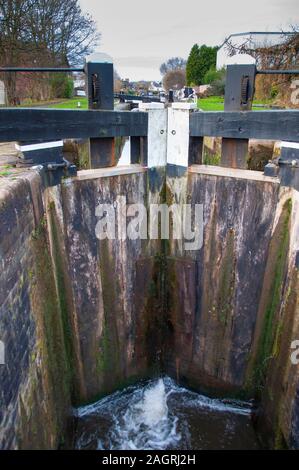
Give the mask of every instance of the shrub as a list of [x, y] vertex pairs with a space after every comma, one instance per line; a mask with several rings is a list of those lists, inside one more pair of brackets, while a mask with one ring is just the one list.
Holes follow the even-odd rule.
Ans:
[[272, 99], [276, 98], [278, 94], [279, 90], [277, 85], [276, 84], [272, 84], [270, 92], [270, 95]]
[[225, 92], [225, 79], [220, 79], [222, 80], [217, 80], [212, 83], [211, 82], [211, 87], [209, 91], [210, 91], [210, 95], [215, 96], [224, 96]]
[[225, 92], [225, 69], [218, 70], [212, 69], [210, 69], [205, 75], [206, 84], [210, 84], [209, 95], [215, 96], [215, 95], [219, 96], [223, 96]]
[[73, 97], [74, 87], [73, 79], [68, 75], [63, 73], [58, 73], [53, 75], [51, 79], [51, 83], [52, 97], [55, 98], [66, 98], [68, 99]]
[[214, 68], [212, 68], [208, 70], [204, 76], [203, 81], [204, 84], [210, 84], [220, 79], [221, 77], [221, 71], [218, 71]]

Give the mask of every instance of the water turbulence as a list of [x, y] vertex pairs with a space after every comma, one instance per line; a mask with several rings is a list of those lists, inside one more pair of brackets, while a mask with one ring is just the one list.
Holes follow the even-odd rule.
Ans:
[[177, 385], [170, 378], [166, 377], [156, 380], [152, 380], [144, 384], [130, 387], [106, 397], [93, 404], [82, 407], [76, 410], [77, 420], [75, 444], [77, 449], [121, 450], [212, 449], [255, 449], [259, 447], [251, 421], [252, 408], [250, 404], [238, 401], [213, 399], [188, 390]]

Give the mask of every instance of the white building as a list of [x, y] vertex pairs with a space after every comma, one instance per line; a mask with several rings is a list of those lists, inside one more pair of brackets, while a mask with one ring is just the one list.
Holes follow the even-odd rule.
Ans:
[[245, 32], [243, 33], [238, 33], [232, 34], [228, 37], [227, 37], [223, 43], [219, 48], [217, 54], [217, 60], [216, 65], [217, 69], [221, 69], [227, 65], [227, 62], [230, 57], [227, 48], [228, 42], [237, 48], [245, 44], [249, 47], [253, 49], [263, 46], [272, 46], [280, 44], [286, 40], [286, 36], [294, 34], [293, 32]]

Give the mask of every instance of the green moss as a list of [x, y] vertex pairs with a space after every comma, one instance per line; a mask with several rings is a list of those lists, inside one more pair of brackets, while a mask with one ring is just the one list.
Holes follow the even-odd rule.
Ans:
[[272, 350], [272, 354], [271, 355], [273, 358], [278, 357], [280, 350], [280, 346], [281, 338], [283, 330], [283, 322], [280, 320], [278, 323], [275, 334], [275, 337]]
[[12, 173], [12, 172], [5, 170], [1, 171], [0, 172], [0, 177], [9, 177]]
[[[53, 203], [50, 207], [49, 215], [51, 219], [53, 253], [54, 265], [58, 295], [58, 299], [60, 307], [61, 320], [62, 324], [64, 340], [64, 344], [67, 362], [67, 375], [65, 378], [65, 386], [70, 387], [73, 382], [75, 375], [74, 367], [75, 367], [72, 327], [70, 321], [68, 308], [67, 293], [68, 286], [65, 277], [65, 267], [64, 256], [61, 250], [60, 242], [57, 225], [54, 214], [55, 205]], [[72, 385], [72, 394], [75, 395], [74, 387]]]
[[277, 430], [275, 436], [274, 446], [274, 450], [288, 450], [288, 447], [280, 427], [277, 427]]
[[165, 182], [162, 189], [160, 193], [160, 197], [161, 203], [165, 203], [169, 206], [173, 205], [175, 203], [175, 199], [173, 194], [171, 190], [168, 186], [166, 182]]
[[220, 166], [221, 157], [221, 155], [222, 154], [218, 153], [213, 154], [207, 151], [206, 147], [205, 146], [203, 158], [203, 163], [206, 165]]
[[114, 367], [117, 360], [118, 356], [114, 358], [114, 346], [112, 342], [109, 334], [109, 330], [107, 326], [106, 319], [104, 319], [103, 332], [101, 337], [99, 346], [99, 350], [96, 357], [96, 369], [98, 374], [104, 374], [108, 372], [115, 372]]
[[104, 307], [104, 320], [103, 331], [100, 342], [100, 351], [96, 358], [98, 373], [103, 372], [104, 374], [103, 378], [107, 383], [109, 387], [112, 382], [120, 382], [123, 377], [121, 365], [122, 364], [117, 323], [115, 315], [120, 314], [119, 309], [120, 307], [117, 300], [120, 289], [117, 282], [117, 278], [113, 269], [114, 263], [109, 254], [109, 240], [103, 240], [101, 247], [101, 276], [103, 293]]
[[[42, 448], [53, 444], [55, 438], [57, 446], [65, 431], [66, 421], [70, 405], [70, 392], [68, 368], [68, 362], [66, 357], [61, 317], [53, 274], [53, 268], [49, 250], [45, 219], [43, 219], [32, 237], [32, 247], [34, 264], [27, 277], [30, 282], [30, 294], [32, 309], [35, 315], [37, 340], [35, 349], [30, 354], [31, 363], [29, 375], [30, 388], [26, 396], [26, 403], [22, 412], [22, 429], [20, 437], [20, 448]], [[46, 403], [47, 413], [39, 406], [42, 398]], [[38, 357], [39, 365], [35, 364]]]
[[227, 323], [229, 315], [231, 314], [232, 308], [232, 303], [231, 301], [234, 290], [235, 276], [235, 272], [234, 239], [234, 230], [229, 230], [226, 243], [226, 248], [219, 275], [219, 289], [217, 299], [217, 305], [216, 309], [221, 322], [225, 327]]
[[60, 319], [57, 314], [56, 296], [52, 289], [49, 288], [50, 286], [55, 289], [53, 283], [51, 269], [52, 267], [50, 258], [44, 255], [42, 259], [41, 256], [37, 262], [37, 275], [38, 279], [43, 278], [43, 281], [47, 287], [42, 293], [43, 299], [42, 299], [44, 319], [44, 332], [46, 336], [47, 349], [48, 353], [48, 365], [53, 377], [52, 376], [53, 382], [59, 380], [62, 386], [59, 393], [67, 393], [69, 384], [68, 363], [65, 356], [65, 352], [62, 335], [62, 329], [60, 329]]
[[267, 303], [265, 311], [261, 333], [259, 339], [251, 383], [255, 389], [260, 389], [263, 385], [268, 365], [269, 360], [277, 355], [279, 350], [279, 345], [282, 328], [281, 322], [275, 322], [275, 316], [281, 304], [281, 298], [284, 280], [285, 269], [289, 244], [289, 224], [292, 206], [292, 202], [290, 198], [284, 205], [281, 218], [281, 224], [275, 259], [275, 263], [273, 271], [273, 275]]
[[90, 168], [90, 155], [89, 142], [85, 142], [78, 145], [78, 161], [74, 161], [77, 166], [79, 170], [84, 170]]
[[54, 201], [50, 201], [48, 205], [48, 210], [50, 211], [55, 209], [55, 202]]
[[44, 230], [47, 225], [46, 219], [47, 218], [43, 217], [36, 228], [33, 232], [32, 235], [32, 239], [34, 240], [38, 240], [38, 239], [43, 237], [44, 235]]

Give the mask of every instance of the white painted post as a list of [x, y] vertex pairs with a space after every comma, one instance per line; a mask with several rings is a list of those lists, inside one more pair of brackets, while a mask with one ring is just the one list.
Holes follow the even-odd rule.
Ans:
[[[168, 108], [168, 122], [167, 145], [167, 159], [166, 182], [167, 190], [171, 201], [175, 201], [182, 209], [187, 200], [188, 169], [189, 159], [189, 149], [190, 139], [189, 135], [190, 119], [190, 112], [197, 107], [195, 103], [179, 103], [173, 103], [171, 108]], [[170, 253], [175, 253], [183, 256], [184, 252], [184, 230], [182, 222], [179, 227], [176, 227], [177, 235], [179, 230], [181, 236], [176, 239], [172, 238], [170, 242]], [[180, 215], [182, 218], [183, 211]]]
[[190, 111], [196, 108], [196, 103], [179, 103], [173, 103], [171, 108], [168, 109], [168, 121], [167, 144], [167, 164], [187, 168], [189, 159], [189, 121]]
[[140, 111], [148, 111], [148, 125], [147, 148], [147, 165], [149, 168], [158, 167], [165, 167], [167, 160], [166, 156], [167, 154], [167, 110], [165, 108], [163, 103], [140, 103], [139, 106]]

